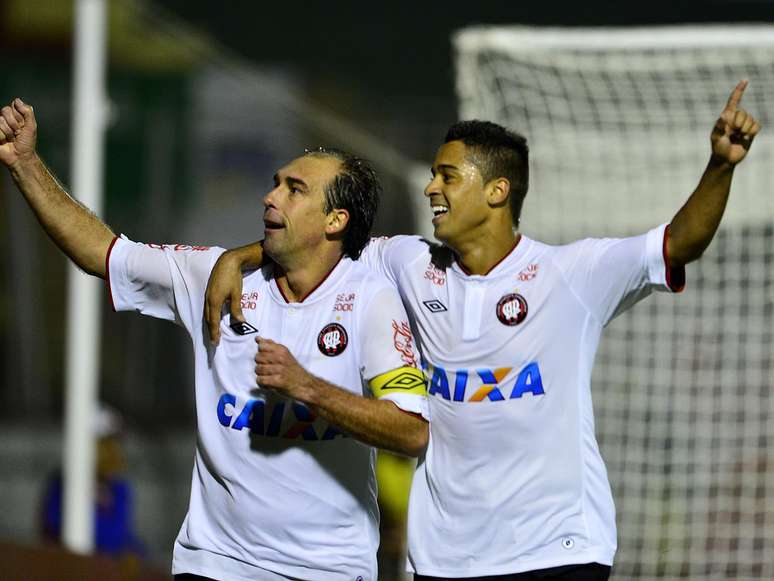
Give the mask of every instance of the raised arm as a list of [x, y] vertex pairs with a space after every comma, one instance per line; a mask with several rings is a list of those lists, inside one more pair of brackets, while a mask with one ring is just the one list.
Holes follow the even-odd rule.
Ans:
[[43, 228], [60, 249], [82, 269], [90, 274], [105, 278], [105, 261], [108, 250], [115, 235], [104, 223], [87, 208], [68, 195], [38, 156], [35, 149], [36, 145], [37, 129], [33, 108], [17, 98], [8, 106], [2, 108], [0, 118], [0, 161], [9, 168], [12, 178], [32, 209]]
[[742, 96], [748, 84], [748, 80], [742, 80], [734, 89], [711, 134], [712, 155], [709, 162], [696, 189], [671, 221], [667, 246], [667, 256], [670, 267], [679, 267], [699, 258], [712, 240], [718, 227], [725, 209], [735, 166], [745, 158], [754, 138], [760, 130], [758, 122], [747, 112], [739, 107]]
[[[267, 339], [257, 338], [259, 348], [256, 357], [256, 369], [257, 381], [261, 386], [273, 389], [307, 405], [316, 413], [350, 435], [367, 444], [410, 456], [419, 456], [426, 447], [429, 439], [429, 423], [418, 415], [402, 411], [393, 401], [366, 398], [343, 389], [309, 373], [301, 366], [285, 346]], [[418, 384], [425, 383], [420, 370], [407, 367], [399, 371], [404, 374], [414, 373]], [[372, 390], [376, 391], [394, 371], [375, 378], [371, 382]]]

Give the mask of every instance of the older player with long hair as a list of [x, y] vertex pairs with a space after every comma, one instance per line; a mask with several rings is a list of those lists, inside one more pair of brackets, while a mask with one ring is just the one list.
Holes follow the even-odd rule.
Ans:
[[[375, 450], [354, 440], [415, 456], [424, 451], [428, 438], [426, 391], [403, 306], [393, 285], [355, 260], [367, 242], [381, 188], [374, 172], [366, 161], [337, 150], [313, 150], [293, 160], [275, 173], [273, 187], [264, 199], [265, 250], [274, 262], [245, 276], [244, 318], [240, 321], [222, 320], [220, 348], [211, 346], [203, 319], [205, 288], [211, 269], [224, 249], [185, 245], [140, 244], [114, 235], [110, 228], [66, 193], [35, 153], [37, 127], [32, 107], [17, 99], [0, 114], [0, 156], [46, 232], [81, 269], [106, 280], [115, 310], [130, 310], [180, 324], [190, 336], [194, 352], [197, 441], [189, 508], [174, 546], [173, 572], [179, 581], [206, 579], [225, 581], [305, 579], [317, 581], [377, 581], [378, 514], [374, 470]], [[254, 360], [259, 346], [257, 384]]]

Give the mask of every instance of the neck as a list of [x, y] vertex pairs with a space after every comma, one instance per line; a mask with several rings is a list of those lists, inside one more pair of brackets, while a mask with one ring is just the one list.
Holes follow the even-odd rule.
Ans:
[[509, 224], [507, 228], [488, 229], [478, 233], [474, 236], [458, 243], [453, 246], [449, 245], [454, 251], [460, 265], [468, 274], [485, 275], [490, 271], [512, 251], [521, 236], [519, 232], [513, 230]]
[[288, 302], [301, 302], [322, 283], [342, 258], [342, 252], [338, 251], [318, 252], [302, 261], [286, 264], [277, 264], [275, 268], [275, 279], [280, 290]]

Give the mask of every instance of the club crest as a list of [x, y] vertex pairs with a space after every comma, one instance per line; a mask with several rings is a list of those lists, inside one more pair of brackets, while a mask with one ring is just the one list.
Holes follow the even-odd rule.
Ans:
[[317, 340], [317, 344], [320, 351], [323, 355], [330, 357], [336, 356], [342, 353], [346, 348], [348, 344], [348, 337], [346, 331], [343, 326], [337, 323], [329, 323], [319, 332]]
[[510, 326], [515, 326], [523, 322], [527, 316], [528, 312], [528, 306], [524, 297], [517, 293], [511, 293], [502, 297], [498, 302], [496, 308], [496, 314], [499, 321], [505, 325]]

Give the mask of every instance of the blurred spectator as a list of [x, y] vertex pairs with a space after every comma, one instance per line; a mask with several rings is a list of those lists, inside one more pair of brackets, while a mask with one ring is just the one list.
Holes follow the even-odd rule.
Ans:
[[[131, 488], [125, 474], [126, 465], [124, 452], [121, 443], [122, 419], [116, 411], [101, 405], [97, 414], [94, 428], [97, 439], [97, 471], [95, 529], [95, 552], [117, 558], [127, 557], [138, 560], [145, 558], [145, 548], [134, 532], [132, 522], [133, 502]], [[60, 469], [49, 478], [42, 506], [42, 534], [45, 540], [60, 544], [62, 521], [62, 475]]]

